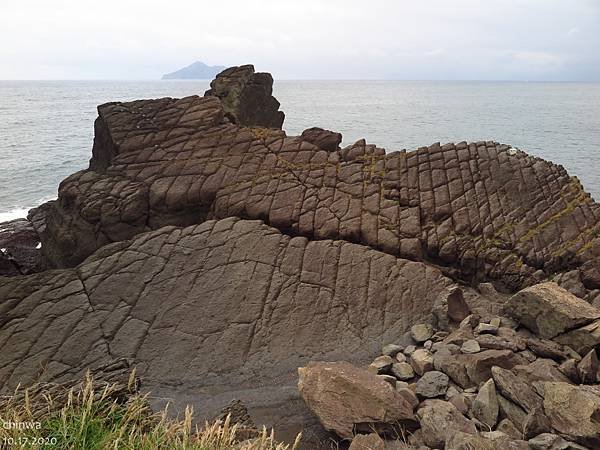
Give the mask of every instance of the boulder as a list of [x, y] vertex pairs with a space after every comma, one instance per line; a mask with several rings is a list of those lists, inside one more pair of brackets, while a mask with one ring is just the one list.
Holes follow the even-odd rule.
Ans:
[[544, 413], [542, 407], [537, 407], [528, 412], [523, 425], [523, 431], [525, 438], [529, 439], [543, 433], [549, 432], [553, 431], [548, 417]]
[[380, 379], [368, 371], [344, 362], [332, 363], [317, 362], [298, 369], [299, 377], [298, 387], [301, 395], [309, 408], [318, 418], [325, 429], [334, 432], [343, 439], [352, 439], [355, 430], [364, 429], [368, 431], [369, 427], [384, 431], [391, 431], [400, 421], [413, 419], [413, 408], [390, 384]]
[[470, 354], [477, 353], [481, 350], [481, 348], [477, 340], [471, 339], [464, 342], [461, 347], [461, 352], [466, 354]]
[[524, 427], [527, 414], [522, 408], [506, 398], [502, 395], [498, 395], [499, 413], [499, 417], [503, 419], [507, 419], [511, 421], [518, 429], [522, 431]]
[[233, 123], [245, 126], [252, 126], [281, 129], [285, 117], [283, 112], [278, 111], [280, 104], [272, 95], [273, 77], [268, 73], [255, 73], [254, 65], [244, 65], [237, 67], [230, 67], [219, 73], [210, 85], [210, 89], [206, 91], [205, 96], [213, 96], [220, 99], [225, 113]]
[[404, 348], [402, 346], [394, 344], [388, 344], [382, 347], [382, 355], [387, 356], [394, 357], [398, 354], [401, 354]]
[[26, 219], [18, 219], [7, 222], [0, 223], [0, 276], [11, 276], [24, 275], [38, 272], [44, 269], [44, 264], [41, 249], [41, 239], [30, 221]]
[[523, 438], [523, 432], [518, 429], [510, 419], [504, 418], [497, 425], [496, 429], [515, 439], [519, 440]]
[[525, 362], [520, 356], [508, 350], [486, 350], [473, 354], [465, 354], [453, 355], [449, 353], [445, 354], [435, 354], [435, 368], [445, 373], [457, 384], [463, 388], [477, 386], [487, 380], [491, 377], [491, 367], [497, 366], [509, 369]]
[[448, 388], [449, 380], [448, 376], [441, 372], [432, 370], [424, 374], [417, 382], [416, 389], [416, 393], [422, 397], [427, 398], [433, 398], [445, 395]]
[[586, 325], [595, 320], [600, 318], [600, 311], [581, 299], [570, 293], [553, 282], [548, 282], [535, 285], [522, 290], [511, 297], [506, 307], [506, 312], [532, 331], [543, 338], [549, 339], [574, 328]]
[[380, 356], [376, 358], [369, 366], [369, 370], [376, 374], [384, 374], [389, 372], [392, 367], [394, 361], [392, 357], [383, 355], [385, 356]]
[[475, 435], [477, 432], [475, 425], [461, 414], [451, 403], [436, 399], [432, 400], [427, 400], [422, 403], [417, 411], [417, 415], [420, 421], [423, 439], [425, 444], [433, 448], [443, 448], [446, 441], [456, 433], [463, 432]]
[[471, 406], [470, 411], [470, 415], [480, 421], [491, 429], [495, 428], [498, 416], [499, 408], [495, 385], [493, 380], [489, 379], [480, 389]]
[[[600, 381], [599, 376], [599, 371], [600, 365], [597, 354], [595, 349], [592, 349], [587, 355], [582, 358], [577, 367], [579, 378], [582, 383], [587, 384], [591, 384], [596, 383]], [[550, 380], [553, 381], [560, 381], [558, 380]]]
[[581, 355], [584, 355], [600, 344], [600, 320], [596, 320], [589, 324], [566, 332], [555, 337], [553, 340], [563, 345], [567, 345]]
[[303, 131], [300, 138], [324, 150], [331, 151], [336, 151], [340, 149], [340, 144], [342, 141], [342, 134], [316, 127], [312, 127]]
[[352, 441], [348, 450], [386, 450], [386, 446], [384, 441], [378, 434], [374, 433], [368, 434], [359, 434], [354, 437]]
[[556, 434], [548, 433], [542, 433], [535, 437], [530, 439], [528, 442], [532, 449], [533, 450], [586, 450], [585, 448], [576, 444], [572, 442], [568, 442], [560, 436]]
[[518, 365], [513, 368], [512, 371], [519, 379], [532, 383], [535, 381], [551, 381], [570, 382], [569, 377], [564, 374], [559, 368], [557, 363], [553, 360], [540, 358], [526, 365]]
[[422, 375], [427, 372], [434, 369], [433, 362], [433, 356], [431, 352], [425, 349], [418, 349], [410, 355], [410, 364], [418, 375]]
[[416, 324], [411, 327], [411, 335], [414, 341], [418, 343], [422, 343], [430, 339], [434, 332], [433, 328], [428, 324]]
[[577, 386], [560, 382], [538, 382], [534, 385], [543, 395], [543, 406], [545, 414], [549, 419], [552, 427], [562, 435], [580, 444], [593, 448], [600, 448], [600, 403], [600, 387], [583, 385]]
[[439, 448], [445, 448], [445, 450], [498, 450], [498, 446], [491, 440], [474, 434], [457, 431], [454, 433], [449, 433], [448, 438], [445, 443], [445, 446]]
[[523, 408], [527, 412], [540, 408], [542, 403], [542, 399], [532, 387], [509, 370], [504, 369], [500, 367], [492, 367], [491, 372], [494, 381], [497, 388], [501, 394]]
[[415, 374], [413, 368], [409, 363], [405, 362], [401, 362], [399, 363], [394, 363], [391, 367], [391, 372], [398, 380], [405, 381], [414, 378]]

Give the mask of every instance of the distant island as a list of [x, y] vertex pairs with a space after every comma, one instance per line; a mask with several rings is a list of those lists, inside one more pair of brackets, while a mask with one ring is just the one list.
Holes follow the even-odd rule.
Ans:
[[182, 79], [211, 79], [226, 68], [223, 66], [209, 66], [199, 61], [187, 66], [174, 72], [163, 75], [162, 80]]

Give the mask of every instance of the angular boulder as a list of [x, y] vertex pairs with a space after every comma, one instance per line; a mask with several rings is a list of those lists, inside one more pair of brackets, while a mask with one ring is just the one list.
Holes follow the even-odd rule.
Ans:
[[554, 429], [569, 439], [591, 448], [600, 448], [600, 386], [575, 386], [567, 383], [555, 382], [539, 382], [534, 385], [543, 395], [543, 405], [544, 411]]
[[443, 448], [446, 441], [453, 435], [458, 432], [462, 432], [475, 435], [477, 430], [474, 424], [460, 413], [451, 403], [440, 400], [425, 400], [419, 407], [417, 411], [417, 415], [420, 421], [423, 439], [425, 444], [433, 448]]
[[535, 285], [522, 290], [510, 298], [506, 307], [506, 312], [522, 324], [541, 337], [547, 339], [553, 338], [566, 331], [588, 324], [593, 321], [600, 318], [600, 310], [570, 293], [553, 282], [548, 282]]
[[205, 96], [214, 96], [220, 99], [227, 117], [234, 123], [245, 126], [251, 126], [281, 129], [285, 117], [283, 112], [278, 111], [280, 104], [272, 95], [273, 77], [268, 73], [256, 73], [253, 65], [244, 65], [237, 67], [230, 67], [219, 73], [210, 85], [210, 89], [206, 91]]
[[357, 430], [367, 431], [373, 429], [390, 432], [402, 421], [412, 420], [414, 416], [412, 405], [389, 384], [367, 371], [344, 362], [334, 363], [312, 362], [307, 366], [298, 369], [299, 377], [298, 387], [301, 395], [308, 407], [318, 418], [325, 429], [334, 432], [343, 439], [351, 439]]

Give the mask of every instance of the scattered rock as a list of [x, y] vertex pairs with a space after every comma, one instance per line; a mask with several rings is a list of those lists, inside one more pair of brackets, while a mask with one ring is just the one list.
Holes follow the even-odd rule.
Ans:
[[386, 446], [384, 441], [378, 434], [374, 433], [368, 434], [359, 434], [354, 437], [348, 450], [386, 450]]
[[585, 448], [578, 445], [574, 443], [567, 441], [560, 436], [556, 434], [548, 433], [543, 433], [529, 440], [528, 442], [532, 449], [533, 450], [578, 450], [576, 449], [586, 450]]
[[[576, 384], [582, 383], [579, 376], [578, 365], [577, 360], [573, 359], [568, 359], [559, 366], [559, 370], [572, 382]], [[558, 380], [547, 380], [550, 381], [560, 381]]]
[[398, 354], [402, 352], [404, 349], [402, 346], [394, 344], [386, 344], [382, 349], [382, 355], [387, 356], [394, 357]]
[[416, 352], [417, 347], [414, 345], [410, 345], [406, 347], [403, 353], [405, 356], [410, 357], [415, 350]]
[[399, 389], [397, 387], [397, 391], [413, 408], [413, 409], [417, 407], [420, 403], [418, 398], [414, 391], [408, 387], [404, 387]]
[[394, 360], [389, 356], [378, 356], [369, 366], [369, 370], [376, 374], [383, 374], [388, 373], [394, 364]]
[[407, 360], [406, 356], [402, 353], [400, 352], [395, 355], [395, 357], [396, 361], [402, 363], [402, 362], [406, 362]]
[[502, 395], [498, 395], [498, 400], [500, 416], [502, 418], [506, 418], [512, 422], [519, 430], [523, 430], [527, 414], [523, 409], [511, 401], [507, 399]]
[[496, 429], [515, 439], [519, 440], [523, 438], [523, 433], [514, 425], [512, 421], [507, 418], [503, 418], [497, 425]]
[[471, 417], [474, 417], [492, 429], [496, 424], [498, 416], [499, 408], [495, 385], [493, 380], [489, 379], [480, 389], [477, 395], [471, 405], [470, 412]]
[[544, 413], [541, 406], [531, 410], [527, 415], [524, 422], [523, 428], [523, 432], [526, 438], [529, 439], [543, 433], [550, 432], [552, 428], [549, 420]]
[[498, 450], [498, 447], [490, 440], [483, 437], [468, 433], [458, 431], [449, 435], [444, 448], [447, 450]]
[[404, 362], [399, 363], [394, 363], [391, 367], [391, 373], [398, 379], [402, 381], [410, 380], [410, 379], [414, 378], [415, 374], [413, 368], [410, 363]]
[[552, 341], [543, 339], [539, 339], [535, 337], [531, 337], [527, 339], [527, 345], [530, 350], [539, 357], [552, 359], [558, 362], [564, 361], [564, 360], [569, 358], [569, 354], [565, 351], [564, 347]]
[[469, 403], [466, 398], [465, 395], [461, 394], [456, 394], [449, 398], [448, 401], [462, 414], [467, 414], [467, 413], [469, 409]]
[[413, 406], [389, 384], [368, 371], [344, 362], [331, 363], [317, 362], [311, 362], [308, 366], [298, 369], [299, 377], [298, 387], [301, 395], [309, 408], [318, 418], [325, 429], [334, 432], [344, 439], [352, 439], [355, 428], [361, 425], [371, 426], [378, 430], [390, 430], [399, 422], [413, 419]]
[[542, 403], [542, 398], [537, 394], [535, 390], [526, 383], [517, 377], [514, 373], [509, 370], [504, 369], [500, 367], [493, 367], [491, 370], [492, 376], [498, 390], [506, 397], [523, 408], [528, 412], [541, 407]]
[[476, 334], [496, 334], [498, 330], [498, 327], [491, 324], [483, 323], [481, 323], [476, 326], [474, 330]]
[[477, 353], [481, 350], [480, 344], [475, 340], [471, 339], [464, 342], [461, 347], [461, 352], [466, 354], [470, 354]]
[[411, 354], [410, 359], [410, 364], [418, 375], [422, 375], [426, 372], [430, 371], [434, 368], [433, 363], [433, 357], [432, 353], [425, 349], [419, 349]]
[[581, 355], [585, 354], [600, 344], [600, 320], [597, 320], [589, 324], [566, 332], [555, 337], [554, 340], [559, 343], [568, 346]]
[[580, 444], [593, 448], [600, 448], [600, 387], [583, 385], [575, 386], [567, 383], [555, 382], [538, 382], [533, 385], [543, 394], [543, 408], [546, 415], [550, 420], [551, 426], [562, 435]]
[[570, 293], [553, 282], [548, 282], [535, 285], [522, 290], [510, 298], [506, 308], [507, 313], [542, 338], [549, 339], [574, 328], [588, 324], [593, 321], [600, 318], [600, 310], [593, 307], [583, 300]]
[[597, 355], [596, 350], [592, 349], [588, 354], [584, 356], [577, 366], [579, 378], [581, 383], [588, 384], [597, 383], [599, 380], [599, 366], [600, 366]]
[[470, 313], [470, 309], [463, 296], [463, 290], [457, 287], [455, 287], [450, 289], [446, 298], [447, 304], [447, 315], [450, 320], [454, 322], [461, 323]]
[[511, 370], [516, 376], [525, 381], [532, 383], [535, 381], [551, 381], [570, 382], [570, 379], [559, 369], [558, 365], [555, 361], [548, 359], [541, 358], [529, 364], [516, 366]]
[[411, 335], [414, 341], [418, 343], [422, 343], [430, 339], [433, 335], [434, 331], [429, 324], [417, 324], [411, 327]]
[[469, 433], [475, 435], [477, 432], [475, 425], [461, 414], [451, 403], [440, 400], [425, 400], [419, 407], [417, 411], [417, 416], [419, 417], [422, 431], [422, 437], [426, 445], [433, 448], [443, 448], [447, 439], [459, 432]]
[[417, 384], [416, 393], [425, 398], [433, 398], [443, 396], [447, 392], [449, 381], [448, 375], [438, 371], [433, 370], [428, 372], [427, 372], [418, 380]]

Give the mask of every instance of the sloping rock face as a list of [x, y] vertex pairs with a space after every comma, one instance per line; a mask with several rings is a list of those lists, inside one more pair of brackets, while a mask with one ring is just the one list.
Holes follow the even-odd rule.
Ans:
[[130, 238], [136, 234], [166, 225], [186, 226], [206, 220], [233, 216], [264, 221], [286, 233], [314, 239], [341, 239], [366, 245], [392, 255], [415, 260], [424, 260], [443, 266], [449, 275], [472, 281], [495, 280], [511, 290], [532, 284], [550, 273], [576, 266], [599, 255], [600, 208], [563, 168], [492, 142], [435, 145], [412, 152], [388, 152], [360, 141], [337, 152], [321, 148], [300, 137], [289, 137], [277, 129], [239, 126], [226, 119], [227, 109], [213, 92], [209, 96], [113, 103], [100, 106], [90, 170], [76, 173], [61, 183], [58, 201], [51, 212], [43, 239], [45, 254], [53, 267], [72, 267], [104, 244]]
[[247, 404], [256, 423], [276, 424], [282, 433], [288, 428], [297, 432], [306, 418], [296, 390], [296, 369], [312, 358], [367, 360], [386, 342], [402, 335], [413, 322], [428, 315], [437, 295], [451, 283], [437, 269], [342, 241], [310, 241], [302, 237], [292, 238], [259, 222], [230, 218], [181, 229], [168, 227], [122, 242], [106, 246], [76, 268], [0, 280], [0, 346], [11, 351], [0, 353], [0, 381], [3, 392], [35, 379], [62, 380], [79, 376], [87, 367], [93, 368], [119, 358], [127, 358], [134, 362], [146, 388], [156, 396], [193, 404], [200, 415], [211, 416], [235, 397]]

